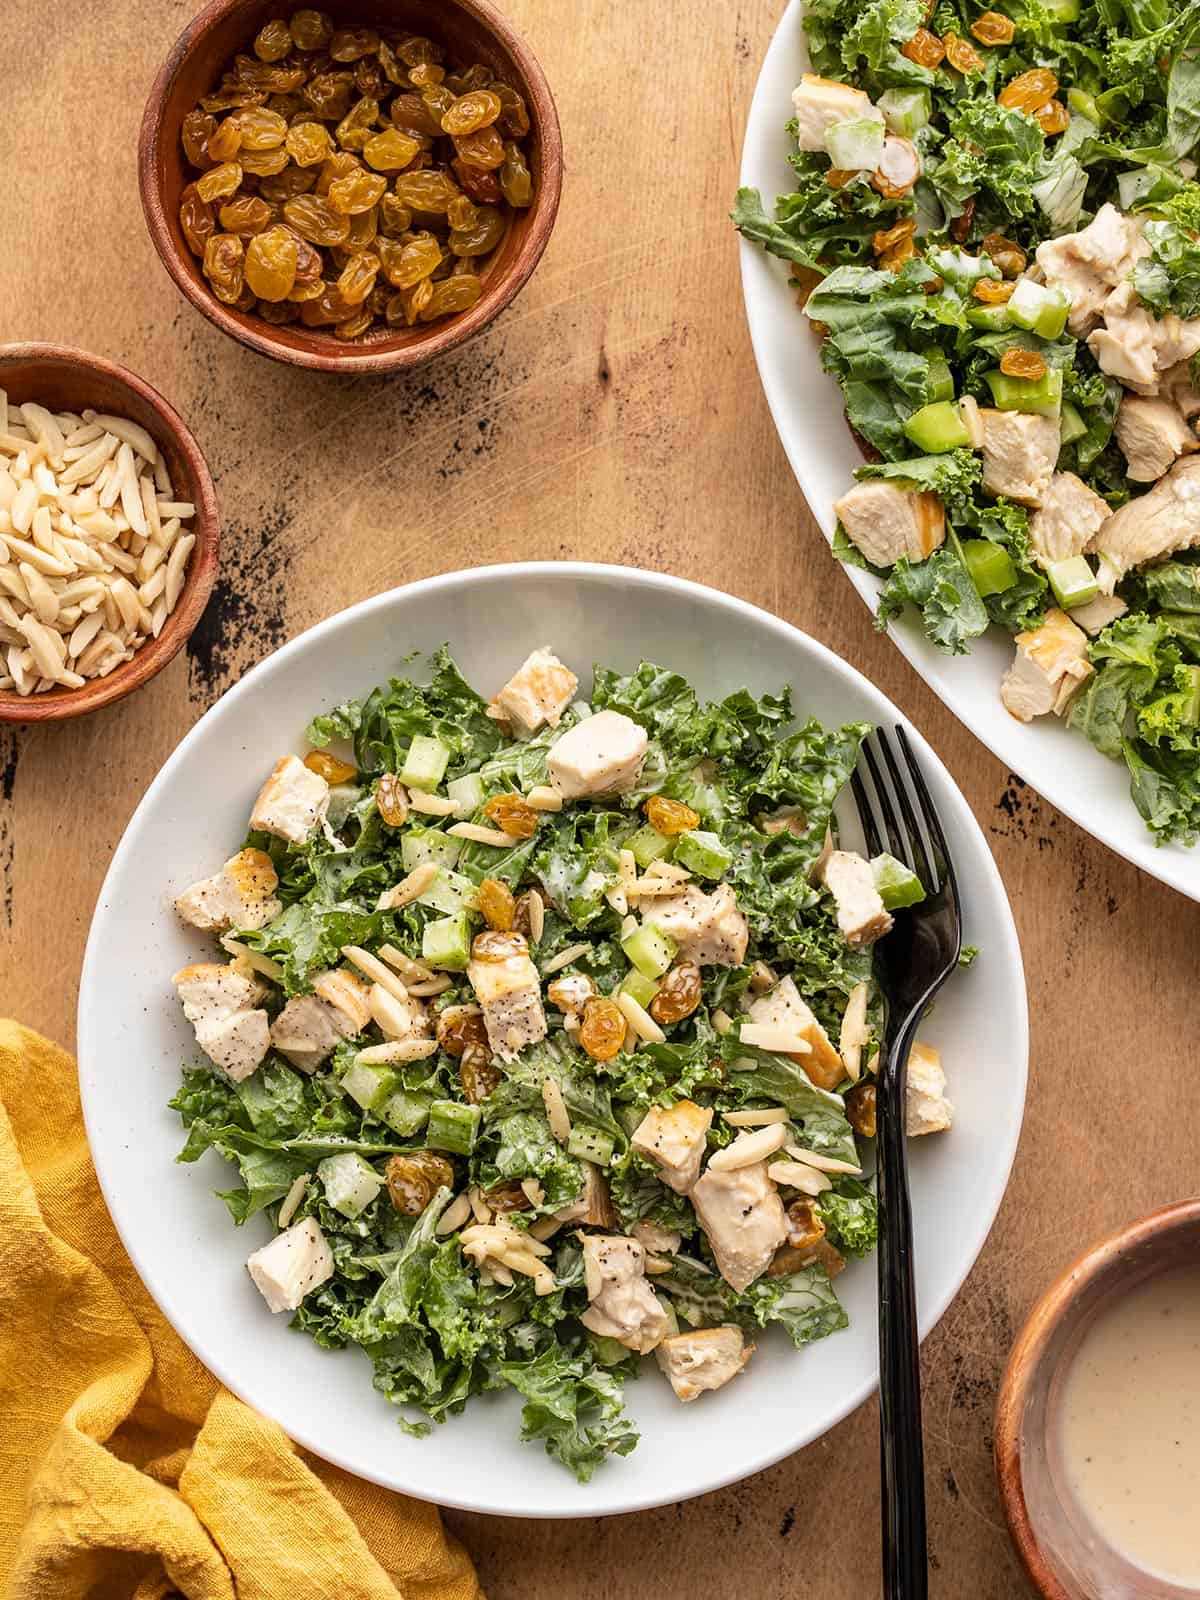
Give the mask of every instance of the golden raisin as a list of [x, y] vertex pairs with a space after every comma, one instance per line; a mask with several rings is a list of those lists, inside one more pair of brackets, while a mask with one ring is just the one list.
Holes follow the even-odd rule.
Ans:
[[536, 834], [541, 815], [518, 794], [505, 793], [493, 796], [484, 805], [483, 814], [497, 827], [507, 834], [523, 840], [531, 838]]
[[972, 289], [972, 296], [983, 304], [1000, 304], [1005, 302], [1014, 294], [1015, 282], [984, 278], [976, 281]]
[[353, 76], [348, 72], [327, 71], [314, 75], [301, 91], [316, 117], [329, 121], [339, 121], [348, 111], [354, 87]]
[[261, 151], [243, 150], [239, 151], [239, 159], [244, 172], [257, 177], [265, 177], [276, 176], [288, 166], [288, 154], [282, 145], [276, 148]]
[[358, 170], [332, 182], [328, 192], [330, 202], [335, 209], [347, 215], [352, 215], [369, 210], [377, 203], [387, 188], [387, 180], [379, 174]]
[[1040, 353], [1022, 348], [1016, 348], [1005, 351], [1000, 358], [999, 365], [1001, 372], [1008, 376], [1024, 379], [1036, 380], [1045, 376], [1047, 369], [1046, 362]]
[[502, 106], [499, 96], [487, 89], [481, 89], [457, 98], [442, 119], [442, 131], [448, 135], [460, 137], [472, 134], [495, 123], [501, 114]]
[[509, 140], [504, 147], [505, 155], [499, 171], [499, 180], [502, 193], [509, 205], [516, 209], [525, 209], [532, 205], [534, 192], [533, 181], [525, 156], [519, 145]]
[[492, 1062], [491, 1053], [487, 1046], [472, 1041], [464, 1049], [459, 1067], [459, 1080], [466, 1100], [471, 1104], [480, 1104], [503, 1080], [503, 1074]]
[[310, 750], [304, 759], [304, 765], [311, 771], [323, 778], [330, 785], [345, 784], [355, 779], [357, 775], [357, 767], [320, 750]]
[[401, 827], [407, 822], [409, 814], [409, 801], [407, 791], [394, 773], [384, 773], [378, 779], [375, 788], [375, 800], [378, 813], [382, 821], [389, 827]]
[[796, 1199], [786, 1209], [789, 1245], [796, 1250], [812, 1249], [826, 1234], [826, 1227], [809, 1199]]
[[655, 831], [667, 837], [672, 837], [698, 828], [701, 820], [699, 814], [686, 804], [662, 795], [653, 795], [645, 802], [644, 810], [648, 821]]
[[194, 110], [184, 116], [181, 126], [181, 138], [186, 158], [193, 167], [203, 170], [212, 165], [213, 161], [208, 152], [208, 143], [218, 126], [214, 117], [200, 110]]
[[289, 54], [292, 47], [292, 36], [287, 23], [280, 20], [273, 20], [266, 23], [259, 32], [253, 43], [253, 50], [258, 59], [265, 62], [278, 62]]
[[390, 114], [393, 125], [401, 132], [417, 138], [431, 139], [441, 135], [441, 126], [419, 94], [408, 92], [395, 95], [390, 106]]
[[448, 1007], [437, 1015], [436, 1034], [439, 1046], [447, 1055], [460, 1060], [470, 1045], [487, 1047], [487, 1034], [483, 1016], [478, 1007], [461, 1005]]
[[513, 930], [515, 922], [515, 899], [510, 888], [498, 879], [487, 878], [482, 881], [477, 892], [477, 908], [491, 930], [508, 931]]
[[366, 140], [362, 150], [363, 158], [370, 167], [378, 171], [399, 171], [408, 166], [421, 148], [419, 140], [393, 127], [374, 134]]
[[250, 238], [246, 251], [245, 266], [245, 282], [255, 295], [269, 302], [280, 302], [286, 300], [294, 285], [298, 260], [298, 239], [289, 229], [277, 225]]
[[514, 929], [500, 930], [489, 929], [476, 935], [472, 944], [472, 960], [488, 963], [499, 963], [515, 957], [528, 956], [529, 944], [525, 936]]
[[215, 233], [205, 242], [203, 269], [218, 299], [227, 304], [236, 306], [244, 291], [244, 247], [241, 238], [235, 235]]
[[1014, 40], [1015, 28], [1012, 19], [994, 11], [985, 11], [970, 25], [970, 32], [981, 43], [987, 46], [993, 46], [1009, 44]]
[[615, 1001], [607, 997], [594, 997], [585, 1003], [578, 1041], [590, 1058], [600, 1061], [611, 1060], [619, 1053], [625, 1041], [627, 1026], [625, 1018]]
[[882, 254], [898, 243], [912, 238], [915, 232], [916, 222], [914, 218], [907, 218], [901, 220], [888, 229], [875, 232], [872, 238], [872, 249], [878, 255]]
[[360, 152], [370, 137], [379, 113], [378, 101], [364, 96], [354, 104], [335, 129], [335, 140], [344, 149]]
[[857, 175], [857, 171], [853, 169], [839, 169], [831, 166], [825, 173], [824, 181], [826, 185], [835, 190], [843, 188]]
[[305, 8], [293, 13], [288, 27], [293, 41], [298, 49], [305, 51], [317, 50], [327, 45], [332, 35], [332, 24], [328, 16], [315, 9]]
[[276, 216], [274, 208], [258, 196], [243, 194], [221, 206], [219, 216], [222, 229], [226, 232], [247, 236], [259, 233], [272, 224]]
[[457, 137], [453, 140], [458, 159], [467, 165], [489, 170], [499, 168], [504, 160], [504, 141], [496, 127], [484, 127], [473, 133]]
[[946, 55], [946, 47], [942, 41], [925, 27], [920, 27], [909, 41], [900, 46], [900, 53], [918, 65], [932, 70], [938, 67]]
[[419, 313], [421, 320], [427, 322], [441, 316], [465, 311], [478, 302], [482, 294], [482, 281], [474, 274], [456, 272], [453, 276], [434, 285], [428, 300]]
[[1048, 137], [1064, 133], [1069, 126], [1070, 118], [1066, 105], [1058, 99], [1053, 99], [1035, 114], [1035, 119]]
[[207, 148], [210, 161], [214, 164], [233, 160], [242, 148], [242, 135], [233, 117], [226, 117], [217, 127], [209, 139]]
[[366, 27], [352, 27], [335, 30], [329, 42], [328, 51], [330, 56], [334, 61], [345, 62], [357, 61], [360, 57], [377, 53], [380, 45], [380, 35], [373, 29]]
[[343, 300], [350, 306], [360, 306], [367, 298], [374, 286], [380, 265], [379, 258], [371, 252], [361, 251], [352, 255], [337, 280], [337, 288]]
[[349, 218], [333, 207], [324, 197], [317, 195], [301, 195], [283, 202], [284, 219], [299, 236], [315, 245], [328, 247], [343, 242], [349, 234]]
[[1024, 271], [1027, 260], [1024, 250], [1015, 242], [994, 231], [985, 235], [981, 243], [981, 249], [1003, 273], [1005, 277], [1017, 277]]
[[498, 126], [507, 138], [516, 139], [525, 137], [531, 131], [531, 123], [525, 100], [520, 93], [504, 82], [496, 80], [490, 86], [501, 101], [502, 111]]
[[885, 250], [878, 258], [878, 264], [882, 269], [898, 272], [907, 260], [911, 259], [915, 254], [915, 242], [910, 234]]
[[400, 174], [394, 181], [393, 190], [397, 199], [412, 211], [444, 215], [450, 203], [462, 192], [446, 173], [439, 171], [419, 171]]
[[282, 206], [286, 201], [307, 193], [313, 189], [317, 180], [316, 169], [306, 169], [289, 164], [281, 173], [265, 176], [259, 182], [258, 193], [270, 203]]
[[452, 229], [449, 240], [450, 250], [458, 257], [473, 258], [489, 254], [500, 242], [504, 235], [507, 225], [505, 216], [493, 207], [482, 206], [477, 209], [476, 220], [471, 228], [463, 230]]
[[498, 173], [470, 166], [457, 158], [451, 162], [452, 170], [462, 189], [474, 201], [480, 204], [499, 204], [504, 198]]
[[976, 198], [972, 195], [967, 197], [963, 204], [963, 209], [959, 216], [951, 222], [949, 230], [951, 237], [958, 243], [965, 243], [969, 236], [976, 206]]
[[450, 1162], [443, 1156], [427, 1149], [391, 1156], [385, 1169], [385, 1180], [392, 1206], [400, 1215], [417, 1216], [422, 1213], [441, 1187], [453, 1188], [454, 1171]]
[[209, 203], [230, 196], [236, 192], [243, 179], [243, 170], [241, 165], [235, 162], [226, 162], [209, 170], [197, 181], [196, 188], [200, 198]]
[[519, 1182], [514, 1180], [494, 1187], [483, 1192], [484, 1201], [494, 1213], [507, 1213], [532, 1209], [532, 1204]]
[[859, 1083], [847, 1093], [845, 1100], [846, 1117], [855, 1131], [864, 1137], [873, 1138], [876, 1133], [876, 1086], [872, 1083]]
[[240, 135], [242, 149], [249, 151], [270, 151], [284, 145], [288, 130], [287, 120], [277, 113], [262, 107], [249, 107], [234, 112], [227, 120]]
[[180, 225], [189, 248], [196, 256], [203, 257], [207, 241], [216, 230], [212, 209], [199, 195], [194, 183], [186, 186], [181, 197], [180, 214]]
[[330, 155], [332, 147], [329, 131], [324, 124], [313, 120], [299, 120], [289, 127], [285, 142], [290, 159], [302, 168], [318, 165]]
[[691, 1016], [698, 1009], [702, 994], [702, 981], [700, 969], [695, 963], [685, 961], [677, 964], [667, 973], [649, 1007], [650, 1016], [660, 1024], [669, 1025]]
[[964, 75], [982, 71], [985, 64], [983, 59], [975, 49], [967, 41], [952, 33], [947, 33], [942, 40], [949, 64]]
[[1058, 91], [1059, 83], [1056, 75], [1047, 68], [1038, 67], [1029, 70], [1012, 79], [1001, 91], [997, 98], [1002, 107], [1023, 111], [1032, 115], [1048, 104]]
[[547, 987], [547, 998], [564, 1016], [580, 1013], [586, 1004], [597, 992], [592, 978], [584, 973], [553, 978]]

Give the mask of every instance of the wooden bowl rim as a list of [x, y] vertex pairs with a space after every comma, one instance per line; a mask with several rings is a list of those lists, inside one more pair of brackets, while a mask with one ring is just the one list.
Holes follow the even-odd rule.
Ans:
[[275, 339], [268, 323], [250, 327], [236, 317], [213, 294], [201, 288], [184, 268], [182, 255], [171, 234], [157, 173], [167, 94], [183, 62], [198, 43], [218, 22], [247, 5], [250, 0], [211, 0], [177, 38], [155, 78], [144, 109], [138, 144], [138, 179], [144, 217], [158, 255], [179, 291], [214, 325], [246, 347], [281, 362], [306, 369], [352, 376], [398, 372], [415, 368], [459, 346], [491, 323], [515, 298], [534, 271], [546, 247], [558, 214], [563, 178], [562, 132], [554, 97], [543, 68], [521, 35], [490, 0], [454, 0], [455, 4], [490, 32], [518, 66], [539, 115], [542, 175], [530, 214], [530, 228], [510, 271], [491, 288], [487, 284], [476, 306], [431, 329], [420, 340], [391, 350], [350, 344], [330, 351], [299, 349]]
[[1052, 1336], [1077, 1303], [1083, 1291], [1105, 1273], [1122, 1256], [1181, 1228], [1200, 1224], [1200, 1197], [1171, 1203], [1111, 1232], [1085, 1251], [1056, 1278], [1034, 1306], [1009, 1355], [998, 1394], [994, 1431], [994, 1460], [1001, 1503], [1009, 1532], [1026, 1572], [1044, 1600], [1072, 1600], [1041, 1549], [1026, 1503], [1021, 1457], [1021, 1438], [1026, 1398]]
[[0, 723], [29, 725], [79, 717], [117, 702], [150, 680], [176, 656], [196, 627], [210, 597], [217, 572], [220, 538], [219, 513], [215, 487], [202, 450], [181, 416], [157, 389], [126, 367], [74, 347], [43, 342], [0, 343], [0, 387], [4, 387], [4, 369], [13, 363], [52, 362], [92, 371], [137, 395], [154, 413], [184, 459], [191, 477], [190, 496], [197, 509], [192, 527], [197, 539], [181, 597], [158, 638], [150, 640], [128, 661], [104, 678], [88, 680], [82, 688], [54, 690], [22, 698], [0, 690]]

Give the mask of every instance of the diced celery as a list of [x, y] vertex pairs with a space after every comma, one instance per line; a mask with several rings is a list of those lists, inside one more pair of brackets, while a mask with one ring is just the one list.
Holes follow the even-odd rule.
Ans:
[[828, 127], [825, 134], [825, 147], [830, 156], [833, 167], [847, 171], [873, 170], [878, 166], [883, 153], [885, 126], [881, 119], [856, 118], [839, 122]]
[[434, 1100], [430, 1107], [426, 1136], [427, 1147], [468, 1156], [473, 1150], [481, 1119], [481, 1108], [477, 1105], [469, 1105], [450, 1100]]
[[468, 917], [464, 911], [458, 914], [430, 922], [425, 926], [422, 936], [422, 958], [429, 965], [442, 970], [464, 971], [470, 959], [471, 938]]
[[676, 954], [676, 945], [668, 935], [651, 923], [645, 923], [622, 942], [622, 947], [631, 964], [646, 977], [656, 979], [662, 976], [669, 968]]
[[340, 1079], [341, 1089], [365, 1111], [374, 1111], [381, 1107], [398, 1086], [396, 1074], [388, 1066], [355, 1061]]
[[1064, 401], [1062, 406], [1061, 419], [1060, 444], [1064, 446], [1085, 435], [1088, 430], [1087, 425], [1078, 411], [1070, 402]]
[[1052, 590], [1060, 605], [1067, 610], [1090, 603], [1099, 594], [1099, 583], [1084, 555], [1080, 555], [1047, 565], [1047, 576]]
[[928, 372], [926, 382], [926, 389], [930, 403], [953, 400], [955, 393], [954, 379], [947, 361], [941, 355], [930, 355], [928, 359]]
[[931, 95], [929, 89], [921, 87], [909, 89], [892, 88], [879, 95], [876, 104], [883, 114], [886, 126], [891, 133], [910, 138], [930, 121], [931, 113]]
[[317, 1167], [317, 1175], [323, 1184], [326, 1200], [330, 1206], [348, 1218], [358, 1217], [375, 1199], [384, 1182], [363, 1157], [355, 1153], [341, 1153], [322, 1160]]
[[400, 1088], [388, 1098], [378, 1114], [383, 1122], [400, 1137], [412, 1137], [421, 1131], [427, 1123], [433, 1096], [419, 1094]]
[[619, 986], [620, 992], [628, 993], [643, 1009], [647, 1009], [659, 990], [659, 982], [633, 968], [626, 975]]
[[923, 453], [936, 454], [970, 446], [970, 435], [956, 407], [951, 401], [943, 400], [926, 405], [911, 414], [904, 424], [904, 432]]
[[1200, 725], [1200, 666], [1192, 665], [1184, 665], [1176, 668], [1176, 673], [1186, 676], [1187, 686], [1182, 692], [1187, 695], [1188, 700], [1181, 713], [1182, 721], [1191, 726]]
[[1021, 278], [1007, 303], [1009, 319], [1014, 325], [1050, 340], [1057, 339], [1064, 331], [1070, 307], [1067, 299], [1060, 291], [1035, 282], [1029, 278]]
[[401, 843], [402, 862], [406, 872], [410, 872], [420, 865], [430, 862], [440, 866], [453, 867], [457, 862], [463, 847], [463, 841], [438, 829], [421, 826], [412, 826], [405, 830]]
[[1067, 90], [1066, 98], [1069, 109], [1074, 115], [1081, 116], [1098, 126], [1103, 120], [1102, 114], [1094, 96], [1085, 90], [1073, 87]]
[[969, 305], [965, 313], [968, 323], [985, 332], [1004, 332], [1011, 326], [1006, 303], [978, 304]]
[[1026, 379], [1010, 376], [997, 369], [989, 370], [984, 376], [992, 393], [994, 405], [1001, 410], [1058, 417], [1062, 402], [1063, 376], [1061, 369], [1051, 368], [1039, 379]]
[[483, 803], [485, 795], [485, 787], [478, 773], [471, 773], [446, 782], [446, 796], [455, 803], [459, 818], [470, 817]]
[[692, 830], [677, 837], [674, 860], [704, 878], [715, 879], [722, 877], [732, 864], [732, 853], [722, 842], [716, 833], [703, 830]]
[[399, 775], [401, 782], [419, 790], [430, 791], [436, 788], [443, 778], [449, 760], [450, 750], [441, 740], [431, 736], [416, 735], [412, 740]]
[[474, 908], [478, 887], [470, 880], [446, 867], [439, 866], [435, 877], [431, 883], [418, 897], [418, 903], [452, 916], [464, 910]]
[[1003, 592], [1012, 587], [1017, 578], [1016, 568], [1008, 552], [1000, 545], [989, 539], [966, 540], [961, 545], [963, 557], [976, 588], [981, 597]]
[[614, 1140], [611, 1134], [599, 1128], [583, 1124], [573, 1124], [567, 1144], [568, 1153], [580, 1159], [589, 1161], [601, 1167], [609, 1167], [614, 1151]]
[[657, 860], [669, 859], [675, 847], [675, 840], [660, 833], [648, 824], [637, 831], [627, 842], [627, 847], [631, 850], [638, 865], [644, 869]]
[[875, 885], [886, 909], [893, 910], [913, 905], [925, 899], [925, 890], [916, 874], [896, 858], [885, 852], [873, 858], [870, 864], [875, 880]]

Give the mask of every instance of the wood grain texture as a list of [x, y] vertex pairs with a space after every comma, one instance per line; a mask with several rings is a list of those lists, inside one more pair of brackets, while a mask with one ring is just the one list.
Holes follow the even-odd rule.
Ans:
[[[1187, 1044], [1197, 1033], [1196, 908], [1106, 852], [999, 766], [937, 702], [872, 624], [828, 553], [791, 477], [757, 383], [741, 308], [735, 241], [727, 223], [746, 108], [781, 0], [572, 0], [507, 0], [553, 83], [563, 121], [567, 171], [561, 215], [540, 270], [517, 302], [483, 337], [418, 375], [351, 381], [286, 370], [233, 344], [183, 302], [161, 268], [140, 221], [135, 170], [138, 120], [153, 73], [192, 9], [186, 0], [62, 0], [48, 30], [40, 0], [6, 0], [0, 34], [21, 52], [3, 104], [1, 336], [75, 343], [131, 365], [177, 405], [210, 458], [223, 512], [222, 570], [212, 604], [187, 653], [129, 701], [76, 725], [0, 734], [0, 1008], [70, 1044], [79, 964], [92, 905], [113, 847], [146, 785], [187, 728], [250, 664], [302, 629], [355, 600], [417, 577], [497, 559], [577, 557], [630, 563], [711, 583], [771, 609], [836, 648], [904, 706], [947, 761], [985, 828], [1013, 900], [1027, 963], [1034, 1035], [1030, 1097], [1013, 1183], [982, 1260], [925, 1349], [933, 1596], [1004, 1600], [1026, 1592], [1000, 1520], [990, 1460], [992, 1403], [1005, 1352], [1036, 1294], [1069, 1259], [1103, 1231], [1194, 1188], [1200, 1084]], [[604, 1522], [537, 1525], [458, 1515], [449, 1519], [477, 1557], [493, 1600], [679, 1600], [804, 1595], [845, 1600], [878, 1592], [876, 1410], [867, 1405], [814, 1447], [749, 1482], [681, 1507]]]

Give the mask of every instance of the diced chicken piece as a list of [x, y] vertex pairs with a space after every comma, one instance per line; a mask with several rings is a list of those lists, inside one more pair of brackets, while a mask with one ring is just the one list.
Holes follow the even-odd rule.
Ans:
[[1158, 483], [1144, 495], [1132, 500], [1108, 518], [1093, 540], [1090, 549], [1101, 557], [1100, 579], [1102, 588], [1110, 594], [1127, 571], [1200, 544], [1200, 456], [1182, 457]]
[[841, 122], [863, 120], [883, 122], [883, 115], [865, 92], [843, 83], [806, 73], [793, 92], [792, 101], [797, 127], [797, 139], [800, 150], [821, 151], [825, 150], [825, 137], [829, 128]]
[[187, 1019], [193, 1026], [199, 1047], [235, 1082], [243, 1081], [257, 1069], [270, 1047], [270, 1025], [267, 1012], [259, 1007], [264, 993], [262, 986], [225, 964], [198, 963], [183, 969], [173, 977]]
[[1039, 506], [1051, 480], [1060, 449], [1060, 423], [1058, 418], [985, 408], [979, 412], [984, 431], [982, 484], [985, 490], [995, 496], [1005, 496], [1026, 505]]
[[1164, 475], [1179, 457], [1198, 450], [1200, 443], [1173, 402], [1167, 399], [1127, 395], [1121, 400], [1115, 425], [1118, 442], [1127, 462], [1127, 477], [1134, 482], [1153, 482]]
[[593, 1333], [614, 1339], [633, 1351], [644, 1354], [653, 1350], [670, 1331], [671, 1321], [668, 1313], [645, 1279], [645, 1253], [638, 1241], [618, 1235], [587, 1235], [583, 1241], [585, 1279], [589, 1304], [579, 1320]]
[[652, 1106], [630, 1138], [633, 1148], [649, 1158], [659, 1167], [662, 1181], [679, 1194], [689, 1194], [699, 1176], [713, 1114], [711, 1108], [702, 1107], [689, 1100], [681, 1100], [668, 1109]]
[[670, 1255], [678, 1252], [683, 1238], [679, 1232], [666, 1229], [648, 1219], [641, 1219], [633, 1224], [630, 1233], [644, 1248], [648, 1253]]
[[1118, 596], [1101, 594], [1086, 605], [1072, 608], [1070, 615], [1073, 622], [1091, 636], [1096, 636], [1114, 621], [1125, 614], [1128, 609], [1127, 603]]
[[1190, 361], [1181, 361], [1163, 373], [1160, 380], [1160, 393], [1171, 400], [1185, 420], [1190, 422], [1200, 414], [1200, 393], [1193, 387]]
[[859, 948], [872, 944], [891, 930], [894, 920], [886, 909], [876, 886], [870, 863], [863, 857], [853, 852], [835, 850], [830, 853], [823, 872], [823, 883], [835, 900], [838, 927], [849, 945]]
[[907, 1073], [906, 1108], [906, 1134], [911, 1137], [948, 1130], [952, 1123], [954, 1106], [945, 1098], [946, 1077], [941, 1065], [940, 1053], [932, 1047], [918, 1042], [911, 1050]]
[[753, 1022], [796, 1029], [796, 1035], [810, 1046], [809, 1052], [792, 1054], [818, 1088], [834, 1089], [845, 1075], [844, 1062], [815, 1015], [801, 996], [791, 975], [783, 978], [774, 988], [751, 1003], [747, 1013]]
[[570, 1205], [554, 1213], [556, 1220], [563, 1223], [579, 1222], [591, 1226], [612, 1228], [617, 1225], [617, 1218], [612, 1205], [608, 1183], [602, 1170], [594, 1163], [586, 1161], [580, 1162], [584, 1169], [584, 1185], [579, 1198]]
[[1072, 472], [1054, 473], [1042, 497], [1041, 504], [1029, 520], [1030, 544], [1039, 562], [1044, 566], [1082, 554], [1110, 512], [1107, 502]]
[[555, 728], [578, 688], [578, 679], [547, 646], [533, 651], [514, 675], [495, 696], [489, 705], [488, 714], [495, 719], [510, 723], [517, 735], [530, 736], [547, 724]]
[[670, 936], [676, 945], [679, 957], [703, 965], [737, 967], [744, 961], [749, 937], [747, 920], [738, 908], [734, 891], [723, 883], [711, 895], [691, 885], [677, 896], [664, 897], [656, 902], [645, 918]]
[[656, 1349], [656, 1361], [669, 1379], [676, 1395], [684, 1402], [692, 1401], [702, 1393], [720, 1388], [744, 1368], [754, 1351], [755, 1346], [745, 1346], [741, 1328], [727, 1326], [684, 1332], [664, 1339]]
[[583, 720], [556, 740], [547, 754], [547, 767], [554, 786], [567, 800], [625, 792], [634, 787], [640, 777], [648, 745], [646, 731], [622, 713], [605, 710]]
[[324, 821], [329, 806], [330, 788], [324, 778], [308, 769], [298, 757], [290, 755], [278, 762], [258, 795], [250, 819], [251, 829], [269, 833], [292, 843], [304, 843]]
[[468, 976], [481, 1007], [491, 1049], [502, 1061], [511, 1062], [520, 1050], [545, 1038], [547, 1027], [541, 994], [539, 973], [531, 959], [524, 954], [510, 956], [500, 962], [471, 960], [468, 967]]
[[320, 1227], [314, 1218], [308, 1217], [279, 1234], [267, 1244], [251, 1254], [247, 1262], [249, 1273], [272, 1312], [295, 1311], [307, 1295], [330, 1279], [334, 1272], [334, 1258]]
[[[1141, 301], [1130, 282], [1118, 287], [1106, 300], [1103, 308], [1104, 324], [1089, 335], [1087, 343], [1102, 370], [1143, 395], [1151, 395], [1157, 392], [1160, 364], [1160, 333], [1167, 334]], [[1175, 342], [1167, 336], [1172, 349]], [[1163, 368], [1173, 363], [1162, 362]]]
[[1043, 242], [1036, 251], [1037, 262], [1050, 286], [1061, 289], [1071, 303], [1069, 330], [1079, 338], [1087, 334], [1094, 326], [1111, 291], [1127, 277], [1138, 260], [1149, 254], [1149, 248], [1136, 221], [1123, 215], [1115, 206], [1105, 203], [1088, 226], [1078, 232]]
[[369, 1003], [370, 987], [354, 974], [343, 969], [319, 974], [313, 981], [314, 994], [291, 997], [271, 1027], [271, 1041], [275, 1049], [300, 1071], [313, 1072], [326, 1060], [341, 1039], [353, 1037], [364, 1030], [371, 1018]]
[[1016, 635], [1014, 663], [1001, 682], [1001, 698], [1009, 713], [1024, 723], [1052, 711], [1061, 715], [1093, 669], [1087, 659], [1087, 637], [1063, 610], [1051, 609], [1041, 628]]
[[275, 918], [283, 907], [274, 894], [279, 880], [269, 856], [259, 850], [245, 849], [233, 856], [218, 873], [193, 885], [175, 899], [175, 907], [182, 920], [201, 931], [222, 933], [232, 929], [259, 929]]
[[916, 563], [924, 560], [945, 541], [945, 522], [942, 504], [936, 494], [906, 490], [887, 480], [869, 480], [858, 484], [834, 504], [834, 510], [847, 536], [869, 562], [878, 567], [890, 567], [902, 556]]
[[767, 1269], [775, 1252], [788, 1236], [787, 1215], [764, 1162], [732, 1170], [708, 1170], [691, 1191], [691, 1201], [714, 1254], [720, 1274], [738, 1293], [746, 1289]]

